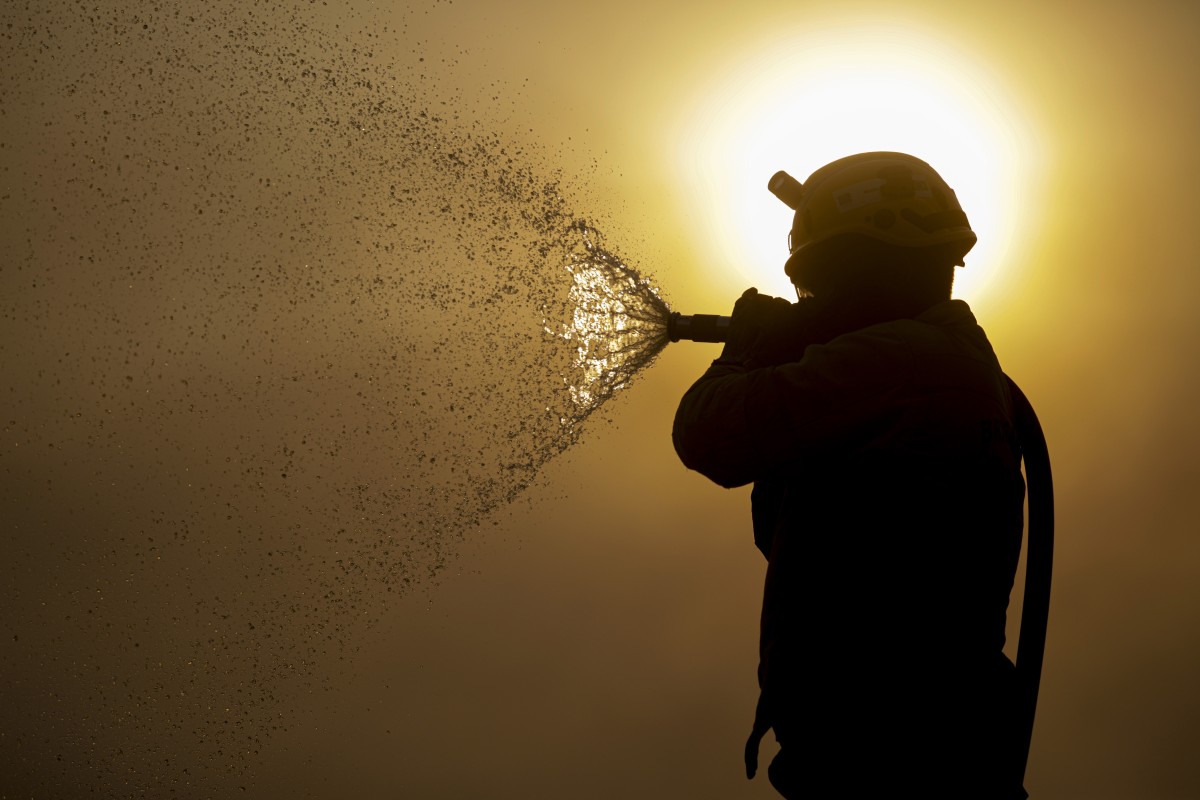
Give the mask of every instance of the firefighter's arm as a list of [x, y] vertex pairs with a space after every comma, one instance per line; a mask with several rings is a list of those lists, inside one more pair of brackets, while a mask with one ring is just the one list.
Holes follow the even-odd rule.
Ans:
[[904, 410], [894, 401], [910, 375], [908, 348], [880, 328], [869, 328], [839, 337], [828, 344], [810, 346], [799, 361], [752, 370], [732, 360], [718, 359], [684, 395], [676, 415], [673, 430], [674, 445], [683, 463], [726, 488], [748, 484], [805, 459], [820, 459], [870, 440], [873, 433], [886, 429], [891, 418]]
[[732, 311], [729, 335], [720, 356], [684, 396], [678, 409], [673, 428], [673, 439], [678, 454], [685, 465], [700, 472], [723, 487], [730, 488], [748, 483], [753, 478], [745, 478], [735, 469], [730, 469], [731, 463], [726, 456], [736, 443], [727, 441], [727, 436], [739, 434], [730, 421], [742, 418], [745, 398], [740, 390], [744, 376], [755, 365], [756, 357], [764, 339], [772, 338], [772, 330], [783, 325], [782, 317], [791, 304], [781, 299], [759, 294], [755, 288], [749, 288], [736, 302]]

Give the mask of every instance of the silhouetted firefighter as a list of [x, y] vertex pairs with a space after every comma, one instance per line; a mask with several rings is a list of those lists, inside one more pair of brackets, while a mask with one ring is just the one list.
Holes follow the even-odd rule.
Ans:
[[726, 341], [722, 354], [682, 398], [672, 433], [681, 461], [726, 488], [752, 483], [754, 541], [768, 560], [761, 624], [760, 698], [745, 755], [748, 777], [756, 774], [759, 740], [772, 727], [781, 749], [768, 770], [771, 783], [785, 797], [1020, 799], [1041, 663], [1049, 582], [1050, 521], [1031, 557], [1017, 669], [1004, 654], [1005, 620], [1023, 533], [1022, 434], [1030, 482], [1031, 516], [1051, 517], [1048, 459], [1035, 417], [1018, 388], [1007, 379], [966, 302], [950, 299], [954, 271], [977, 240], [951, 188], [924, 161], [899, 153], [863, 153], [827, 164], [802, 185], [781, 171], [768, 187], [795, 211], [785, 271], [798, 290], [799, 303], [745, 291], [728, 320], [675, 317], [671, 336]]

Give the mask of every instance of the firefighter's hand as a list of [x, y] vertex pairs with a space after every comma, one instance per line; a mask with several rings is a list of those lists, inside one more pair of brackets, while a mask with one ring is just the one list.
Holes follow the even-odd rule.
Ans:
[[721, 356], [722, 361], [739, 362], [750, 368], [767, 365], [776, 361], [774, 353], [787, 338], [795, 319], [795, 305], [784, 299], [758, 293], [757, 289], [751, 288], [746, 290], [736, 302], [731, 317], [729, 336]]

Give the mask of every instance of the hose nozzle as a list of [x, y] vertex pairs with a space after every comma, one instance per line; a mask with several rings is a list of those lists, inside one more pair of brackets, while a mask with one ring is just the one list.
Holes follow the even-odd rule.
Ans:
[[707, 314], [683, 315], [678, 312], [672, 312], [668, 319], [667, 330], [670, 341], [675, 342], [682, 340], [701, 342], [722, 343], [727, 340], [731, 317]]

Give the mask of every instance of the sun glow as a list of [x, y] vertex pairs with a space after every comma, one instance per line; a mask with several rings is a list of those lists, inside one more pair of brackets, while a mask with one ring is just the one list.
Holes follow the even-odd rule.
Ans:
[[1025, 228], [1035, 151], [1023, 120], [993, 76], [968, 57], [923, 31], [844, 23], [774, 40], [712, 82], [718, 86], [690, 106], [676, 131], [679, 179], [687, 191], [688, 212], [714, 271], [738, 271], [742, 279], [764, 291], [788, 297], [793, 292], [782, 270], [792, 212], [765, 190], [768, 177], [781, 168], [803, 182], [819, 165], [856, 152], [882, 150], [907, 152], [930, 163], [954, 189], [980, 240], [956, 275], [955, 295], [976, 304], [996, 292], [1017, 266], [1019, 243], [1030, 234]]

